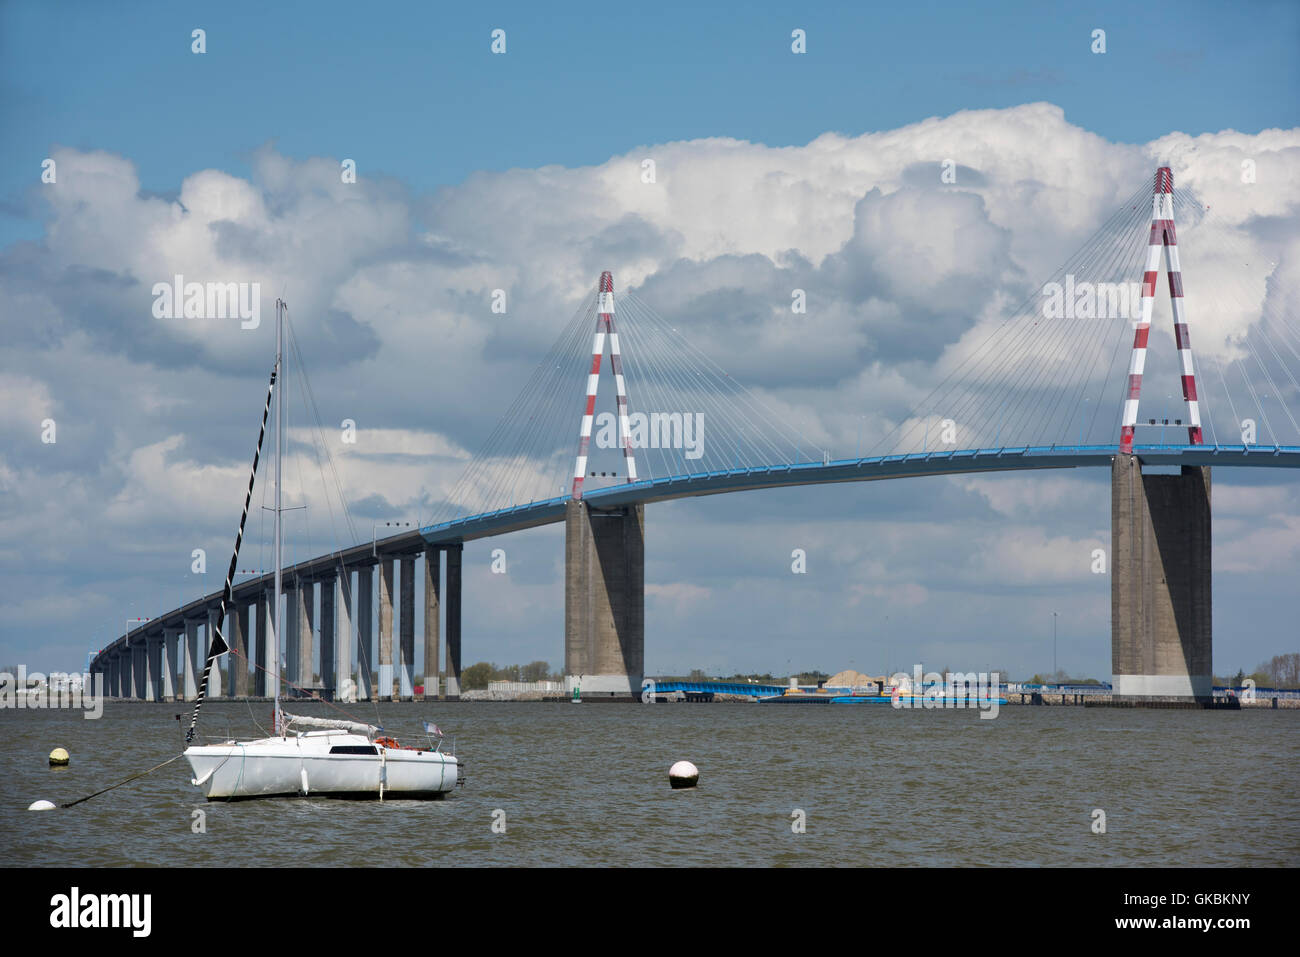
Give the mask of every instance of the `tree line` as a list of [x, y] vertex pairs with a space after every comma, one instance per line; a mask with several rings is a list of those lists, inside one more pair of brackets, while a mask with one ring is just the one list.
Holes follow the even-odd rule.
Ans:
[[547, 680], [562, 680], [563, 676], [553, 672], [549, 663], [545, 661], [535, 661], [525, 665], [514, 664], [501, 667], [494, 663], [479, 662], [463, 669], [461, 675], [461, 688], [465, 690], [486, 690], [490, 681], [532, 682]]

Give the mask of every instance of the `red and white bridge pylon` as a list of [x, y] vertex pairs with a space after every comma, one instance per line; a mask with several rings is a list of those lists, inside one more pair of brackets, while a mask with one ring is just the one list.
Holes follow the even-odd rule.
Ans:
[[630, 437], [627, 397], [617, 333], [614, 320], [614, 300], [612, 275], [610, 271], [603, 271], [600, 278], [592, 363], [588, 383], [585, 412], [581, 421], [579, 445], [572, 487], [572, 500], [580, 500], [586, 470], [602, 361], [606, 340], [609, 345], [611, 370], [615, 379], [619, 441], [624, 452], [628, 483], [636, 481], [636, 465]]
[[1180, 355], [1182, 391], [1188, 412], [1189, 445], [1201, 445], [1203, 441], [1192, 356], [1184, 303], [1181, 273], [1173, 214], [1173, 179], [1170, 167], [1160, 167], [1155, 174], [1151, 223], [1146, 265], [1141, 292], [1141, 313], [1135, 328], [1135, 335], [1129, 370], [1127, 399], [1124, 405], [1119, 452], [1132, 454], [1135, 430], [1161, 251], [1163, 246], [1170, 293], [1176, 343]]

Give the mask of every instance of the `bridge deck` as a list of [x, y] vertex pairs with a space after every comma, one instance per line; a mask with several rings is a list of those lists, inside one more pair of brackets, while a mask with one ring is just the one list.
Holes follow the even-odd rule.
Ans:
[[[1118, 446], [1054, 446], [948, 450], [818, 462], [803, 462], [774, 467], [743, 468], [651, 479], [593, 490], [583, 497], [593, 506], [610, 508], [707, 495], [780, 487], [883, 480], [934, 475], [1109, 466]], [[459, 543], [564, 521], [568, 494], [547, 500], [459, 518], [374, 542], [358, 545], [285, 568], [285, 579], [317, 580], [339, 569], [374, 564], [380, 555], [388, 557], [415, 554], [427, 547]], [[1300, 446], [1234, 446], [1148, 445], [1133, 449], [1146, 466], [1211, 466], [1300, 468]], [[186, 619], [198, 619], [221, 601], [221, 592], [212, 593], [154, 618], [110, 643], [91, 664], [97, 667], [104, 652], [115, 651], [167, 628], [183, 628]], [[249, 604], [272, 584], [273, 572], [235, 584], [233, 591], [237, 604]]]
[[[589, 491], [583, 497], [592, 506], [609, 508], [697, 496], [789, 486], [871, 481], [932, 475], [1110, 466], [1118, 446], [1101, 446], [1055, 446], [949, 450], [820, 462], [795, 463], [776, 467], [744, 468], [643, 480]], [[420, 529], [429, 544], [472, 540], [562, 521], [568, 494], [556, 498], [459, 518]], [[1134, 451], [1147, 466], [1211, 466], [1300, 467], [1300, 446], [1176, 446], [1136, 446]]]

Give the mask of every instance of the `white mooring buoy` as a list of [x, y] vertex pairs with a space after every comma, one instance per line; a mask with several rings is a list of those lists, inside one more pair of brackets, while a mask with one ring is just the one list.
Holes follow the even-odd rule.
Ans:
[[53, 803], [45, 800], [38, 800], [29, 806], [28, 810], [33, 811], [40, 811], [54, 809], [57, 807]]
[[669, 770], [669, 777], [671, 788], [676, 789], [692, 788], [697, 785], [699, 776], [698, 768], [691, 762], [683, 760], [675, 763]]
[[65, 749], [61, 747], [57, 747], [49, 753], [49, 762], [50, 766], [65, 766], [69, 764], [70, 758], [69, 752]]

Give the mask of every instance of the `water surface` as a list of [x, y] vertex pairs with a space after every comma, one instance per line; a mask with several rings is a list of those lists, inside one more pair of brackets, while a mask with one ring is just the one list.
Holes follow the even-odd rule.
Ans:
[[[26, 812], [34, 799], [68, 802], [180, 753], [179, 704], [109, 703], [102, 720], [87, 721], [76, 711], [0, 710], [0, 862], [7, 865], [154, 866], [579, 865], [1289, 865], [1300, 865], [1300, 712], [1253, 710], [1238, 712], [1145, 711], [1049, 707], [1004, 707], [994, 721], [968, 711], [897, 711], [887, 706], [645, 705], [434, 702], [348, 706], [355, 715], [409, 738], [427, 717], [452, 735], [467, 766], [468, 783], [443, 802], [353, 802], [314, 798], [208, 804], [191, 785], [184, 760], [70, 810]], [[255, 736], [254, 719], [266, 723], [269, 704], [212, 702], [204, 707], [201, 731]], [[702, 771], [697, 790], [672, 791], [666, 770], [678, 759], [692, 760]], [[46, 755], [58, 745], [72, 752], [70, 768], [49, 769]], [[1107, 833], [1092, 833], [1094, 808], [1105, 811]], [[206, 834], [191, 830], [196, 809], [206, 813]], [[792, 832], [796, 809], [806, 816], [806, 833]], [[491, 829], [498, 810], [504, 812], [505, 834]], [[331, 714], [320, 705], [298, 707], [299, 713]]]

